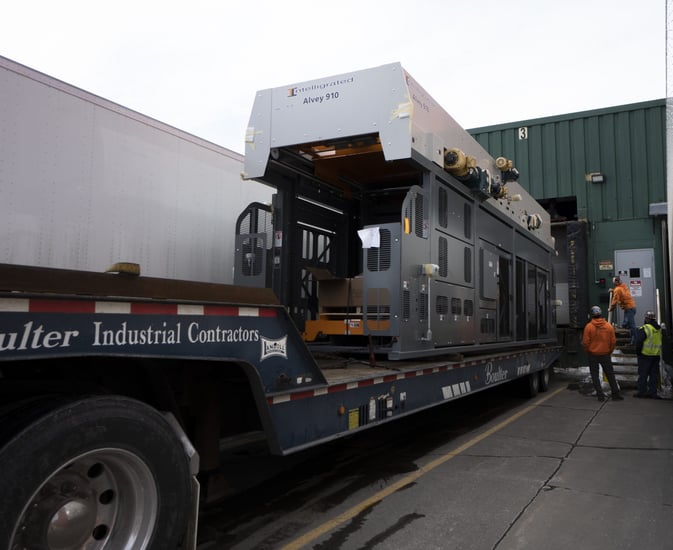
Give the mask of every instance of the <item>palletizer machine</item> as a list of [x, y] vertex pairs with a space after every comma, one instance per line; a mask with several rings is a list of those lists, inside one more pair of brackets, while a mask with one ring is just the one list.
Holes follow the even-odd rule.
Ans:
[[252, 204], [240, 215], [237, 228], [235, 284], [272, 287], [314, 350], [359, 352], [399, 359], [555, 344], [551, 262], [553, 247], [548, 213], [518, 184], [518, 170], [505, 157], [492, 158], [397, 62], [369, 69], [259, 91], [255, 100], [246, 135], [244, 177], [276, 188], [272, 205]]

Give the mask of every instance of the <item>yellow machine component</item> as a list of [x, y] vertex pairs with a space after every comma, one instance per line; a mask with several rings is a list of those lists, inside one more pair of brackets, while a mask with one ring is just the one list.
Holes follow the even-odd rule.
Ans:
[[451, 174], [459, 178], [467, 176], [477, 165], [475, 157], [467, 156], [462, 150], [455, 148], [445, 149], [444, 156], [444, 168]]
[[322, 337], [339, 336], [364, 336], [363, 289], [364, 279], [360, 277], [348, 278], [337, 278], [324, 270], [309, 268], [312, 276], [319, 284], [319, 305], [317, 319], [307, 320], [302, 336], [305, 341], [310, 342], [318, 340]]
[[306, 321], [303, 335], [303, 339], [308, 342], [314, 342], [319, 336], [360, 335], [364, 335], [362, 317], [336, 319], [330, 316], [325, 315], [321, 315], [319, 320], [310, 320]]
[[495, 160], [496, 166], [497, 168], [502, 171], [507, 171], [512, 169], [513, 167], [513, 163], [511, 160], [507, 159], [504, 157], [499, 157]]
[[542, 223], [542, 219], [540, 215], [536, 213], [532, 214], [527, 217], [527, 225], [530, 230], [538, 229], [541, 227]]
[[500, 186], [497, 190], [493, 188], [491, 193], [493, 197], [497, 199], [506, 198], [508, 195], [508, 190], [506, 186]]

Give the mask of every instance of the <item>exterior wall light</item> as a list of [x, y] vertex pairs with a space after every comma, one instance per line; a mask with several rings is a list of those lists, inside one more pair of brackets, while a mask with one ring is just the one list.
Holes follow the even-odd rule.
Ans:
[[598, 172], [594, 172], [587, 175], [587, 180], [594, 184], [599, 183], [604, 183], [605, 181], [605, 175], [602, 173]]

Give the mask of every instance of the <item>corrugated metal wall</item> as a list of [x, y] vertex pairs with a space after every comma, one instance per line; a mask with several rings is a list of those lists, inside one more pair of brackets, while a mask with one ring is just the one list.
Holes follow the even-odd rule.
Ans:
[[[512, 159], [521, 174], [520, 182], [537, 199], [577, 196], [578, 216], [594, 222], [648, 218], [648, 204], [666, 201], [665, 162], [665, 100], [648, 102], [547, 118], [474, 129], [469, 132], [494, 156], [501, 155]], [[586, 182], [586, 175], [593, 172], [605, 174], [605, 184], [593, 184]]]

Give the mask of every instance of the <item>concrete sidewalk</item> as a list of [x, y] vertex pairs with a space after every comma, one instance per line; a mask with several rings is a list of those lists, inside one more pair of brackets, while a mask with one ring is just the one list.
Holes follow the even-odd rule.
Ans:
[[[544, 406], [549, 412], [537, 416], [546, 418], [549, 440], [563, 440], [575, 430], [578, 436], [552, 477], [516, 520], [497, 548], [503, 550], [542, 548], [546, 550], [616, 550], [627, 549], [670, 550], [673, 546], [673, 400], [634, 399], [632, 389], [624, 392], [625, 400], [600, 402], [594, 397], [569, 389], [552, 397]], [[553, 417], [561, 421], [549, 421]]]

